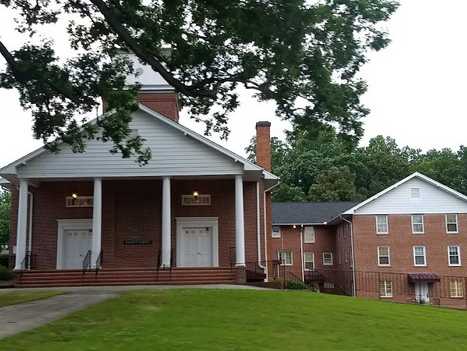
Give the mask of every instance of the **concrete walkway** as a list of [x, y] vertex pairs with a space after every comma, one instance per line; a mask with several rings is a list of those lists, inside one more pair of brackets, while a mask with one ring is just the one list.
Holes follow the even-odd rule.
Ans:
[[[42, 290], [53, 291], [62, 291], [66, 294], [26, 303], [13, 305], [0, 308], [0, 339], [12, 335], [41, 326], [55, 320], [62, 318], [71, 313], [89, 306], [117, 296], [126, 291], [146, 289], [150, 290], [182, 288], [227, 289], [252, 289], [263, 290], [263, 288], [237, 285], [217, 285], [177, 285], [171, 286], [167, 285], [131, 286], [75, 287], [39, 288], [31, 288], [26, 291], [38, 291]], [[24, 291], [27, 289], [2, 289], [0, 292], [5, 292]]]
[[35, 328], [48, 323], [54, 320], [59, 319], [73, 312], [103, 301], [110, 298], [118, 295], [106, 292], [84, 292], [69, 293], [45, 299], [19, 304], [4, 307], [0, 308], [0, 339], [17, 333]]

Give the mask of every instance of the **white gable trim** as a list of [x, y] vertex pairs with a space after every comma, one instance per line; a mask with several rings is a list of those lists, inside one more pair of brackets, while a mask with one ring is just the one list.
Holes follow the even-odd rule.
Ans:
[[370, 203], [403, 184], [412, 179], [417, 178], [440, 189], [441, 190], [446, 192], [462, 200], [467, 202], [467, 196], [459, 192], [426, 176], [418, 172], [416, 172], [387, 188], [373, 196], [362, 202], [353, 207], [345, 212], [343, 214], [354, 214], [357, 210], [366, 205]]
[[[271, 173], [266, 171], [262, 168], [246, 159], [221, 146], [201, 135], [178, 123], [164, 116], [141, 104], [139, 104], [139, 109], [150, 116], [157, 119], [164, 124], [169, 126], [213, 149], [231, 159], [236, 163], [240, 163], [245, 171], [252, 171], [261, 172], [265, 179], [277, 181], [279, 178]], [[41, 147], [0, 169], [0, 174], [11, 175], [17, 174], [16, 167], [26, 163], [31, 160], [40, 155], [46, 151], [45, 147]], [[87, 123], [95, 123], [96, 119], [95, 119]]]
[[263, 169], [259, 166], [253, 163], [229, 150], [216, 143], [201, 135], [182, 125], [143, 105], [139, 103], [139, 109], [145, 112], [153, 117], [170, 126], [182, 132], [186, 135], [191, 137], [208, 146], [220, 152], [234, 160], [235, 162], [239, 162], [243, 164], [245, 170], [262, 171]]

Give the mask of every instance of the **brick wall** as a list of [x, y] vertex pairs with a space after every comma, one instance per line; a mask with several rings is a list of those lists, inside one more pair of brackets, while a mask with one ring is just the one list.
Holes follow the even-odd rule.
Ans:
[[161, 114], [177, 122], [178, 122], [179, 118], [179, 110], [178, 105], [177, 96], [175, 92], [168, 92], [164, 93], [160, 92], [138, 92], [138, 101], [144, 105]]
[[[410, 215], [388, 215], [389, 234], [376, 234], [374, 215], [354, 215], [353, 223], [355, 243], [356, 269], [360, 271], [407, 272], [433, 272], [443, 275], [467, 275], [465, 261], [461, 267], [448, 267], [447, 245], [459, 245], [461, 249], [461, 258], [467, 259], [467, 214], [458, 215], [459, 229], [459, 234], [446, 234], [444, 214], [425, 214], [424, 219], [425, 234], [412, 234]], [[416, 267], [413, 263], [413, 245], [426, 245], [427, 267]], [[389, 246], [391, 251], [391, 267], [378, 267], [377, 262], [377, 246]]]
[[[29, 190], [33, 193], [34, 199], [33, 203], [32, 240], [32, 251], [35, 256], [35, 264], [38, 269], [55, 269], [56, 265], [57, 239], [57, 219], [69, 219], [92, 218], [92, 208], [69, 208], [65, 207], [65, 197], [73, 193], [77, 193], [83, 196], [88, 196], [92, 195], [92, 183], [88, 182], [44, 182], [38, 187], [29, 186]], [[15, 201], [12, 207], [12, 215], [14, 219], [11, 224], [14, 226], [11, 237], [12, 245], [16, 245], [16, 223], [18, 202], [17, 201], [17, 195], [14, 195]]]
[[267, 121], [261, 121], [256, 123], [256, 163], [267, 171], [271, 171], [272, 167], [271, 158], [271, 152], [270, 129], [271, 123]]
[[352, 258], [351, 227], [349, 223], [343, 221], [337, 226], [336, 231], [336, 269], [344, 271], [348, 271], [352, 269]]
[[[177, 122], [179, 121], [179, 110], [177, 94], [174, 92], [142, 91], [139, 91], [137, 98], [138, 102], [155, 111]], [[107, 104], [105, 100], [102, 100], [103, 106], [103, 111], [106, 112], [107, 108]]]
[[[102, 248], [104, 252], [104, 268], [129, 267], [154, 267], [157, 261], [160, 248], [161, 234], [161, 189], [162, 185], [160, 180], [103, 180]], [[228, 267], [231, 262], [231, 253], [235, 251], [235, 188], [233, 179], [215, 180], [183, 180], [173, 179], [171, 183], [172, 197], [172, 247], [176, 252], [176, 217], [219, 217], [219, 265]], [[37, 188], [29, 187], [34, 194], [33, 229], [33, 252], [36, 256], [36, 269], [56, 269], [57, 238], [57, 219], [92, 218], [92, 208], [65, 208], [65, 197], [75, 193], [84, 196], [92, 196], [93, 186], [91, 182], [42, 182]], [[246, 257], [247, 262], [257, 262], [256, 182], [244, 182], [244, 193]], [[192, 194], [195, 189], [201, 194], [211, 194], [212, 206], [199, 206], [187, 207], [181, 206], [181, 194]], [[16, 245], [16, 223], [18, 202], [16, 189], [12, 189], [12, 197], [13, 201], [11, 226], [12, 230], [10, 241], [12, 245]], [[152, 242], [148, 245], [125, 245], [124, 241], [129, 239], [139, 239]]]
[[[433, 303], [449, 306], [466, 308], [466, 298], [451, 298], [449, 292], [449, 281], [453, 279], [464, 279], [464, 297], [465, 295], [465, 277], [467, 273], [464, 260], [466, 254], [465, 249], [467, 245], [467, 214], [458, 214], [458, 234], [446, 234], [445, 214], [424, 214], [424, 234], [412, 234], [411, 214], [398, 215], [388, 215], [389, 229], [389, 234], [376, 234], [375, 221], [375, 215], [354, 215], [353, 224], [357, 277], [356, 281], [357, 293], [360, 296], [379, 298], [380, 293], [378, 287], [379, 282], [383, 280], [391, 280], [393, 285], [393, 300], [401, 302], [414, 302], [415, 296], [414, 285], [409, 282], [407, 273], [432, 272], [440, 276], [441, 281], [428, 284]], [[452, 267], [448, 265], [448, 245], [460, 245], [462, 266], [458, 267]], [[415, 245], [426, 246], [426, 267], [413, 266], [413, 249]], [[377, 246], [389, 246], [391, 265], [387, 267], [378, 266]]]
[[[335, 269], [337, 260], [336, 253], [336, 226], [315, 226], [315, 243], [303, 243], [303, 252], [313, 252], [314, 254], [315, 269], [319, 270], [328, 269]], [[293, 254], [293, 265], [286, 268], [298, 277], [302, 277], [302, 259], [300, 234], [302, 229], [299, 225], [295, 228], [292, 226], [281, 226], [281, 238], [272, 238], [270, 233], [268, 236], [268, 251], [269, 259], [272, 260], [277, 259], [279, 250], [283, 249], [292, 250]], [[334, 265], [330, 266], [323, 266], [322, 255], [323, 252], [332, 252], [334, 257]]]

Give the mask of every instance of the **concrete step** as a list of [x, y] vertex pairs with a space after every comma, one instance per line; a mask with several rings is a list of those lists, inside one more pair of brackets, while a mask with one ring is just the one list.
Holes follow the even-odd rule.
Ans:
[[158, 281], [150, 282], [146, 281], [142, 282], [126, 281], [117, 281], [104, 282], [100, 281], [92, 282], [50, 282], [46, 283], [42, 282], [36, 283], [32, 282], [24, 283], [18, 283], [14, 286], [20, 288], [45, 287], [58, 287], [81, 286], [107, 286], [130, 285], [196, 285], [219, 284], [232, 284], [235, 282], [232, 280], [202, 281], [192, 280], [190, 281]]
[[235, 272], [231, 268], [220, 267], [222, 268], [174, 268], [170, 270], [140, 269], [106, 270], [101, 270], [97, 273], [90, 271], [84, 273], [80, 270], [54, 271], [28, 271], [18, 275], [16, 281], [15, 286], [22, 287], [59, 286], [100, 285], [119, 285], [174, 284], [198, 284], [221, 283], [234, 283], [236, 276]]

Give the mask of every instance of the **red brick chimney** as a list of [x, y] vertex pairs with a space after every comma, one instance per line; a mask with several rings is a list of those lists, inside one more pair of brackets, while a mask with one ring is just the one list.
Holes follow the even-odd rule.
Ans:
[[[138, 102], [172, 120], [178, 122], [179, 118], [179, 108], [177, 95], [173, 87], [168, 84], [163, 78], [148, 65], [141, 63], [135, 54], [122, 52], [121, 55], [125, 57], [131, 62], [135, 73], [128, 75], [126, 82], [130, 85], [136, 83], [140, 85], [140, 90], [137, 97]], [[107, 107], [106, 101], [103, 101], [103, 110], [106, 111]]]
[[[179, 120], [179, 109], [177, 95], [174, 91], [147, 91], [141, 90], [138, 94], [137, 99], [138, 103], [140, 103], [151, 109], [176, 122], [180, 121]], [[106, 112], [107, 108], [106, 100], [102, 99], [103, 103], [103, 112]]]
[[260, 121], [256, 123], [256, 164], [268, 171], [271, 171], [272, 168], [271, 163], [271, 152], [270, 129], [271, 123], [268, 121]]
[[179, 109], [177, 95], [174, 91], [149, 91], [141, 90], [138, 94], [138, 102], [155, 111], [177, 122], [179, 121]]

